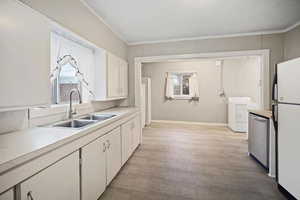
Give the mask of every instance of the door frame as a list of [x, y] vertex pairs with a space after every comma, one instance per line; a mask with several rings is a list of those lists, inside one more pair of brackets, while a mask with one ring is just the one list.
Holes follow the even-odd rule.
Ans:
[[261, 69], [260, 78], [261, 82], [260, 101], [261, 107], [264, 109], [269, 109], [270, 105], [270, 49], [263, 49], [259, 50], [235, 51], [216, 52], [206, 53], [185, 54], [173, 55], [154, 56], [146, 57], [138, 57], [134, 58], [135, 85], [134, 105], [140, 109], [141, 103], [141, 96], [142, 74], [142, 64], [145, 63], [160, 62], [164, 62], [174, 60], [185, 60], [189, 59], [210, 58], [228, 58], [232, 57], [253, 56], [259, 56], [261, 59]]

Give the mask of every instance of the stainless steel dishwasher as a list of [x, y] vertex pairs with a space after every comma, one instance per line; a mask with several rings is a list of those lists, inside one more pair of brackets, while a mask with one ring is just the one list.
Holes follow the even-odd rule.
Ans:
[[257, 160], [264, 168], [268, 169], [269, 167], [269, 119], [264, 117], [260, 116], [250, 113], [249, 116], [249, 124], [248, 129], [249, 127], [248, 134], [248, 148], [249, 154]]

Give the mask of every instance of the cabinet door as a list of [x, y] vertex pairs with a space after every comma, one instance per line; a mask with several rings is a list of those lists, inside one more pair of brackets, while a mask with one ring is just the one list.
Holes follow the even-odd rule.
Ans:
[[0, 195], [0, 200], [14, 200], [14, 196], [13, 189], [10, 190]]
[[131, 156], [133, 148], [133, 125], [134, 121], [132, 119], [121, 126], [121, 131], [122, 149], [122, 165], [124, 165], [130, 156]]
[[137, 148], [141, 141], [141, 133], [140, 118], [139, 116], [134, 118], [133, 133], [133, 151]]
[[109, 184], [118, 172], [120, 170], [122, 161], [121, 160], [121, 135], [120, 128], [116, 128], [105, 136], [107, 144], [107, 185]]
[[121, 59], [120, 60], [120, 96], [125, 97], [129, 96], [128, 95], [128, 66], [127, 62]]
[[[0, 75], [0, 89], [1, 93], [0, 104], [0, 109], [8, 109], [18, 107], [25, 107], [45, 104], [49, 104], [51, 99], [49, 94], [51, 94], [49, 77], [50, 69], [50, 25], [46, 17], [21, 4], [19, 1], [5, 0], [0, 0], [0, 17], [1, 21], [0, 32], [1, 33], [0, 42], [1, 46], [0, 61], [1, 70]], [[1, 20], [5, 18], [5, 22]]]
[[106, 155], [105, 138], [103, 137], [94, 141], [86, 146], [82, 148], [82, 165], [81, 169], [82, 175], [82, 200], [97, 200], [104, 191], [106, 187]]
[[35, 199], [36, 200], [68, 200], [66, 199], [78, 200], [80, 199], [79, 168], [79, 155], [78, 151], [74, 153], [61, 160], [34, 176], [22, 183], [21, 184], [21, 200]]
[[119, 97], [120, 95], [120, 69], [119, 64], [120, 66], [119, 58], [118, 58], [112, 54], [108, 53], [107, 56], [107, 93], [109, 98]]

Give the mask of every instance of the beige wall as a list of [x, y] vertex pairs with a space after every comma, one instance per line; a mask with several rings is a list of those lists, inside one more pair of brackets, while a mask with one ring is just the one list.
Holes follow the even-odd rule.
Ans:
[[92, 13], [84, 5], [80, 0], [19, 0], [26, 4], [67, 28], [95, 44], [113, 53], [114, 54], [123, 58], [127, 58], [127, 44], [120, 39], [103, 23]]
[[[219, 97], [221, 79], [220, 76], [220, 67], [216, 66], [215, 60], [202, 59], [197, 61], [181, 62], [148, 63], [143, 65], [142, 73], [144, 77], [151, 77], [152, 92], [151, 98], [152, 104], [152, 120], [194, 121], [198, 122], [221, 123], [227, 123], [227, 104], [226, 99]], [[226, 96], [227, 97], [242, 96], [251, 97], [251, 99], [257, 103], [259, 102], [259, 74], [260, 68], [258, 60], [258, 57], [254, 58], [248, 58], [224, 60], [223, 69], [223, 84]], [[184, 71], [197, 72], [198, 78], [200, 97], [199, 102], [187, 100], [165, 100], [165, 78], [166, 72], [176, 71], [177, 72]]]
[[[128, 59], [130, 64], [129, 68], [130, 92], [130, 102], [133, 106], [134, 102], [134, 58], [137, 57], [151, 56], [168, 55], [181, 54], [202, 53], [215, 52], [234, 51], [249, 50], [270, 49], [270, 74], [265, 76], [273, 77], [274, 69], [275, 64], [283, 60], [283, 34], [271, 34], [267, 35], [236, 37], [228, 38], [212, 39], [196, 40], [188, 41], [172, 42], [152, 44], [139, 45], [129, 46]], [[271, 85], [272, 78], [270, 78], [270, 83]]]
[[300, 26], [299, 26], [294, 29], [284, 34], [283, 39], [284, 37], [284, 60], [287, 60], [295, 58], [300, 57]]

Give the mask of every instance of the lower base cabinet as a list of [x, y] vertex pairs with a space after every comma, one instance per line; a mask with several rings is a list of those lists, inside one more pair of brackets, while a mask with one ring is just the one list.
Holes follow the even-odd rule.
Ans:
[[133, 132], [133, 152], [136, 149], [141, 142], [141, 131], [140, 118], [138, 117], [136, 117], [132, 120], [134, 121]]
[[0, 200], [14, 200], [14, 193], [12, 189], [0, 195]]
[[21, 200], [55, 200], [80, 200], [80, 189], [79, 166], [79, 152], [77, 151], [54, 164], [20, 184], [21, 190]]
[[106, 186], [109, 184], [119, 171], [121, 167], [121, 132], [119, 127], [90, 143], [82, 148], [81, 153], [82, 165], [81, 163], [82, 191], [82, 200], [94, 200], [98, 199], [105, 190]]
[[121, 155], [121, 132], [120, 127], [116, 129], [115, 129], [109, 133], [105, 136], [105, 139], [107, 143], [107, 186], [117, 174], [121, 168], [121, 162], [122, 164]]
[[102, 137], [83, 147], [81, 153], [82, 165], [81, 169], [82, 185], [82, 200], [94, 200], [98, 199], [105, 190], [106, 186], [106, 146], [107, 146], [106, 142], [105, 137]]
[[133, 151], [133, 130], [134, 122], [135, 121], [131, 120], [125, 123], [121, 126], [121, 132], [122, 150], [122, 165], [124, 165], [131, 155]]
[[137, 148], [141, 141], [140, 142], [141, 136], [140, 123], [140, 119], [139, 117], [135, 117], [122, 125], [121, 128], [122, 148], [122, 164], [123, 166], [132, 154], [135, 149]]
[[80, 149], [51, 165], [45, 169], [17, 185], [21, 189], [16, 191], [16, 198], [15, 195], [14, 190], [10, 190], [0, 195], [0, 200], [94, 200], [98, 199], [120, 170], [122, 165], [127, 161], [141, 141], [140, 117], [138, 116], [116, 128], [86, 145], [81, 147]]

